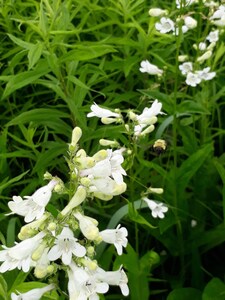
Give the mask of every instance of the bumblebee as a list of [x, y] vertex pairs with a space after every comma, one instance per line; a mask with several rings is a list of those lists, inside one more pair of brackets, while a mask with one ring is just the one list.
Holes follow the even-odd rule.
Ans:
[[153, 145], [153, 151], [158, 155], [159, 155], [165, 152], [167, 148], [167, 144], [165, 140], [159, 139], [155, 141]]

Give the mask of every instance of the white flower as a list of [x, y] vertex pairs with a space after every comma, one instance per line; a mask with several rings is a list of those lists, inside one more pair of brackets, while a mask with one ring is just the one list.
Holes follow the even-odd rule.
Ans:
[[179, 68], [182, 74], [185, 75], [192, 71], [193, 69], [193, 67], [192, 62], [184, 62], [183, 64], [179, 65]]
[[147, 204], [149, 207], [151, 211], [152, 216], [155, 218], [160, 217], [158, 218], [162, 218], [161, 219], [165, 217], [164, 214], [168, 211], [168, 207], [166, 206], [162, 203], [156, 202], [147, 198], [143, 198], [143, 199]]
[[42, 217], [45, 211], [45, 208], [49, 201], [51, 197], [52, 193], [52, 191], [57, 183], [57, 181], [53, 179], [46, 185], [38, 189], [35, 193], [30, 196], [24, 196], [25, 200], [21, 199], [23, 198], [19, 196], [13, 196], [13, 201], [8, 202], [8, 205], [12, 212], [25, 217], [25, 222], [28, 223], [36, 219], [36, 220]]
[[110, 285], [115, 286], [119, 286], [123, 295], [126, 296], [130, 295], [129, 294], [129, 289], [127, 283], [128, 283], [128, 279], [126, 274], [122, 268], [122, 265], [119, 270], [115, 271], [105, 271], [102, 269], [97, 267], [96, 274], [97, 272], [96, 277], [103, 280], [109, 284]]
[[196, 71], [196, 72], [201, 79], [202, 80], [203, 80], [207, 81], [212, 79], [216, 76], [216, 72], [208, 72], [210, 71], [210, 67], [207, 67], [202, 70], [198, 71]]
[[160, 20], [160, 22], [157, 22], [155, 25], [156, 30], [160, 31], [162, 33], [168, 33], [172, 31], [174, 32], [175, 30], [174, 22], [171, 19], [163, 17]]
[[15, 293], [11, 293], [11, 299], [14, 300], [40, 300], [43, 295], [44, 294], [49, 291], [53, 289], [54, 288], [54, 284], [51, 284], [42, 288], [39, 288], [33, 289], [25, 293], [19, 293], [17, 296]]
[[214, 13], [210, 18], [211, 21], [212, 19], [213, 24], [214, 24], [221, 27], [225, 26], [225, 5], [221, 5]]
[[208, 40], [209, 40], [210, 43], [215, 42], [217, 42], [219, 39], [219, 30], [214, 30], [213, 32], [212, 30], [206, 38]]
[[41, 232], [39, 233], [33, 237], [25, 240], [21, 242], [10, 248], [3, 246], [4, 250], [0, 250], [0, 261], [2, 261], [3, 262], [0, 268], [0, 272], [3, 273], [9, 270], [13, 270], [13, 269], [17, 268], [20, 270], [22, 269], [23, 272], [28, 272], [30, 268], [30, 267], [35, 265], [34, 261], [32, 259], [32, 255], [41, 242], [43, 237], [45, 236], [45, 232]]
[[96, 272], [91, 272], [85, 269], [78, 267], [73, 263], [69, 266], [72, 268], [68, 272], [69, 277], [68, 288], [70, 299], [88, 300], [98, 300], [99, 298], [98, 294], [103, 294], [107, 292], [109, 288], [109, 286], [107, 282], [105, 282], [104, 278], [99, 279], [96, 275]]
[[124, 227], [122, 227], [120, 228], [121, 225], [119, 224], [116, 229], [107, 229], [100, 232], [99, 233], [100, 237], [101, 236], [103, 241], [110, 244], [114, 244], [115, 247], [117, 251], [118, 255], [121, 255], [123, 251], [123, 247], [126, 247], [128, 242], [127, 237], [128, 233], [126, 228]]
[[197, 21], [193, 18], [189, 16], [185, 16], [187, 17], [184, 17], [184, 22], [188, 29], [193, 29], [197, 27]]
[[95, 240], [99, 238], [99, 231], [97, 226], [98, 224], [97, 220], [83, 215], [79, 212], [75, 212], [77, 213], [74, 213], [74, 217], [79, 221], [79, 226], [82, 233], [87, 239], [91, 240]]
[[148, 13], [149, 13], [149, 15], [153, 17], [157, 17], [162, 16], [168, 14], [168, 12], [169, 11], [158, 8], [151, 8]]
[[110, 111], [110, 110], [99, 107], [95, 102], [92, 106], [91, 104], [91, 111], [93, 111], [89, 113], [88, 112], [87, 117], [93, 117], [106, 118], [111, 117], [120, 118], [120, 114]]
[[140, 72], [145, 73], [147, 73], [151, 75], [159, 75], [159, 76], [163, 74], [163, 70], [159, 69], [156, 65], [152, 64], [147, 60], [143, 60], [145, 61], [142, 61], [140, 65], [142, 66], [139, 68]]
[[189, 72], [187, 75], [186, 80], [186, 84], [192, 86], [192, 87], [196, 87], [201, 81], [201, 77], [197, 74], [192, 72]]
[[61, 233], [57, 236], [56, 237], [55, 244], [48, 253], [48, 257], [50, 261], [54, 261], [61, 257], [62, 259], [63, 264], [68, 265], [70, 265], [72, 258], [72, 254], [78, 257], [82, 257], [86, 254], [86, 250], [84, 246], [80, 245], [77, 241], [77, 238], [74, 237], [72, 230], [67, 227], [64, 227]]

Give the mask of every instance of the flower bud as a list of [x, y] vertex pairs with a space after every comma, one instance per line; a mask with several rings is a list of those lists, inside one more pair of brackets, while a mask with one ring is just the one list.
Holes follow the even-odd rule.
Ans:
[[40, 259], [43, 253], [43, 252], [46, 248], [46, 243], [44, 242], [42, 242], [38, 247], [32, 254], [32, 260], [36, 261]]
[[133, 121], [137, 119], [137, 115], [132, 111], [130, 110], [129, 109], [128, 114], [129, 119]]
[[62, 215], [66, 215], [67, 214], [74, 208], [81, 204], [86, 198], [86, 188], [82, 187], [84, 186], [79, 186], [76, 192], [68, 204], [61, 212]]
[[197, 26], [197, 21], [193, 18], [189, 16], [187, 16], [186, 18], [185, 16], [184, 22], [186, 26], [190, 29], [196, 28]]
[[100, 145], [103, 146], [118, 147], [119, 145], [119, 143], [118, 142], [114, 140], [115, 141], [104, 139], [100, 139], [99, 142]]
[[161, 188], [155, 188], [149, 187], [148, 190], [148, 192], [152, 193], [161, 194], [165, 191]]
[[82, 233], [87, 239], [91, 240], [95, 240], [97, 239], [99, 235], [99, 231], [97, 225], [98, 224], [97, 220], [94, 219], [89, 217], [85, 216], [78, 212], [76, 212], [75, 214], [74, 212], [74, 216], [79, 222], [79, 226]]
[[114, 190], [113, 189], [113, 194], [114, 196], [119, 195], [125, 192], [127, 187], [126, 183], [124, 182], [120, 184], [117, 184]]
[[91, 183], [91, 180], [89, 178], [85, 177], [84, 177], [80, 179], [81, 184], [86, 187], [89, 187]]
[[118, 119], [114, 118], [106, 117], [102, 117], [101, 120], [102, 123], [106, 125], [114, 123], [118, 121]]
[[181, 62], [183, 62], [187, 60], [188, 58], [188, 56], [186, 55], [179, 55], [178, 57], [178, 61]]
[[82, 131], [81, 128], [77, 127], [75, 127], [72, 132], [72, 138], [71, 143], [70, 145], [74, 147], [76, 147], [77, 143], [80, 139], [82, 135]]
[[168, 13], [168, 12], [167, 10], [163, 10], [159, 8], [151, 8], [148, 13], [149, 13], [150, 16], [155, 17], [159, 17], [165, 15], [169, 14]]
[[90, 270], [92, 271], [96, 270], [96, 269], [98, 266], [97, 262], [98, 261], [94, 260], [83, 259], [85, 258], [81, 259], [81, 263]]
[[108, 155], [108, 152], [105, 150], [102, 150], [98, 151], [95, 155], [94, 153], [93, 157], [96, 162], [106, 159]]
[[154, 132], [155, 126], [153, 125], [148, 126], [144, 131], [142, 131], [140, 135], [142, 136], [146, 136], [145, 135], [152, 132], [153, 130]]
[[47, 229], [50, 231], [54, 231], [55, 230], [57, 226], [55, 222], [51, 222], [50, 224], [49, 222]]
[[104, 201], [108, 201], [112, 199], [114, 197], [112, 195], [108, 195], [100, 192], [94, 192], [94, 195], [95, 197]]
[[209, 50], [205, 52], [202, 56], [198, 57], [197, 61], [200, 63], [202, 63], [206, 60], [210, 58], [212, 56], [212, 52], [213, 51]]
[[89, 246], [87, 249], [87, 255], [89, 256], [93, 256], [95, 253], [95, 248], [93, 246]]

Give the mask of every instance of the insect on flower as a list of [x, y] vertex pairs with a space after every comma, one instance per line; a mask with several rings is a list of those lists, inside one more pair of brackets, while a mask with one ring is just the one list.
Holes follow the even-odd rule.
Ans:
[[156, 154], [159, 155], [165, 152], [167, 148], [167, 144], [165, 140], [159, 139], [155, 141], [153, 145], [153, 149]]

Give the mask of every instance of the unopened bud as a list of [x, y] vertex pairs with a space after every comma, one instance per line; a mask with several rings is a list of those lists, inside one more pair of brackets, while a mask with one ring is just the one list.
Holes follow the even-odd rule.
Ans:
[[209, 50], [205, 52], [202, 56], [198, 57], [197, 61], [200, 63], [202, 63], [206, 60], [210, 58], [212, 56], [212, 52], [213, 51]]
[[82, 131], [80, 127], [75, 127], [72, 132], [72, 138], [70, 146], [71, 145], [74, 147], [76, 147], [77, 143], [80, 139], [82, 135]]
[[167, 10], [163, 10], [159, 8], [151, 8], [148, 13], [149, 13], [150, 16], [155, 17], [159, 17], [165, 15], [169, 14], [168, 13], [168, 12]]
[[85, 177], [84, 177], [80, 179], [81, 184], [86, 187], [89, 187], [91, 183], [91, 180], [89, 178]]
[[95, 197], [104, 201], [108, 201], [112, 199], [114, 197], [111, 195], [104, 194], [100, 192], [94, 192], [94, 195]]
[[119, 145], [119, 143], [118, 142], [114, 140], [115, 141], [104, 139], [100, 139], [99, 142], [100, 145], [103, 146], [118, 147]]
[[31, 258], [32, 256], [32, 260], [36, 261], [39, 260], [42, 255], [44, 250], [45, 250], [46, 246], [46, 243], [44, 242], [40, 244], [37, 249], [33, 252]]
[[188, 58], [188, 56], [186, 55], [179, 55], [178, 57], [178, 61], [181, 62], [183, 62], [187, 60]]
[[161, 188], [155, 188], [149, 187], [148, 190], [148, 192], [152, 193], [161, 194], [165, 191]]
[[68, 204], [61, 212], [62, 215], [66, 215], [67, 214], [74, 208], [81, 204], [86, 198], [86, 188], [82, 187], [84, 186], [79, 186], [75, 194], [72, 198]]
[[105, 150], [102, 150], [98, 151], [95, 155], [94, 153], [93, 157], [96, 162], [106, 159], [108, 155], [108, 152]]
[[153, 130], [154, 132], [155, 126], [153, 125], [148, 126], [144, 131], [142, 131], [140, 135], [142, 136], [146, 136], [145, 135], [152, 132]]

